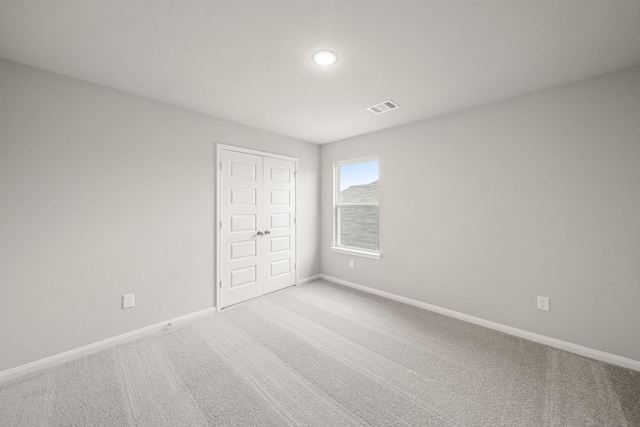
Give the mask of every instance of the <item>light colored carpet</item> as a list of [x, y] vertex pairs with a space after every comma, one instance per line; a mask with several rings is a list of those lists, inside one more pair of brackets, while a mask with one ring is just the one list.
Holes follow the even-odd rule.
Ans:
[[277, 292], [196, 320], [187, 325], [92, 355], [0, 386], [0, 426], [348, 426], [372, 425], [469, 426], [640, 426], [640, 373], [608, 365], [501, 333], [326, 282], [319, 281]]

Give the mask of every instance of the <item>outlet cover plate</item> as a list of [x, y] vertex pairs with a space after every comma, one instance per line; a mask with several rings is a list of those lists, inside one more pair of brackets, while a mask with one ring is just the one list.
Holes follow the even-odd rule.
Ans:
[[549, 297], [538, 296], [537, 299], [537, 309], [545, 311], [549, 311], [550, 309]]
[[122, 308], [125, 309], [129, 308], [134, 307], [134, 294], [127, 294], [122, 297]]

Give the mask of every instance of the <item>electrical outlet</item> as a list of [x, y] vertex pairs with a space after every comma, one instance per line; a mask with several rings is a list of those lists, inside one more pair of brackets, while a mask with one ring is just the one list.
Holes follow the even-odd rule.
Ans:
[[129, 308], [134, 307], [134, 294], [127, 294], [122, 297], [122, 308], [125, 309]]
[[354, 268], [354, 261], [355, 260], [351, 259], [349, 261], [349, 266], [350, 268]]
[[550, 309], [549, 297], [538, 296], [537, 299], [537, 309], [545, 311], [549, 311]]

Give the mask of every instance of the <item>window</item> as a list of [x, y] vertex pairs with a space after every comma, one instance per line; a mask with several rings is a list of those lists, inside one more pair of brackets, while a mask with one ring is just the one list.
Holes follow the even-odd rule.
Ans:
[[358, 159], [334, 163], [335, 188], [334, 193], [334, 242], [333, 251], [380, 259], [379, 244], [379, 202], [378, 157], [373, 157]]

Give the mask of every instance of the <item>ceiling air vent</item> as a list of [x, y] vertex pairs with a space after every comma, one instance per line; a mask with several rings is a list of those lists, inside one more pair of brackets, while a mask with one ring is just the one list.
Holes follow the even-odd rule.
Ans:
[[367, 109], [372, 112], [376, 114], [379, 114], [387, 112], [392, 110], [397, 109], [400, 107], [398, 104], [391, 100], [388, 100], [381, 103], [368, 107]]

